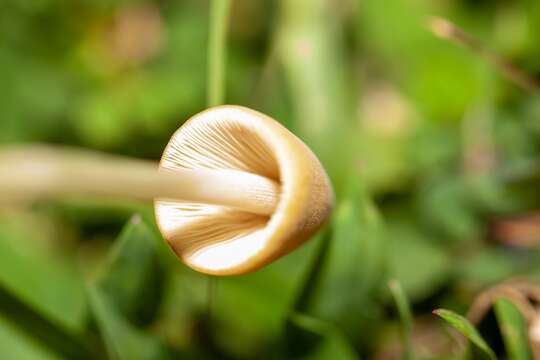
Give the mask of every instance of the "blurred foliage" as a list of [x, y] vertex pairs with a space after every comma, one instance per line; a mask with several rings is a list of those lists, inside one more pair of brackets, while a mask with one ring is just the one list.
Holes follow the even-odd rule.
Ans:
[[526, 325], [525, 320], [516, 307], [509, 301], [505, 299], [500, 299], [494, 306], [498, 321], [504, 340], [504, 344], [509, 358], [522, 360], [532, 359], [532, 357], [527, 340]]
[[[233, 0], [228, 39], [226, 102], [249, 106], [275, 117], [312, 147], [330, 173], [338, 198], [335, 215], [322, 234], [288, 256], [255, 273], [238, 277], [219, 279], [210, 318], [208, 314], [208, 278], [184, 267], [163, 242], [156, 229], [150, 205], [106, 199], [71, 198], [0, 210], [0, 358], [13, 359], [101, 358], [126, 359], [189, 358], [250, 359], [254, 358], [397, 359], [404, 353], [400, 335], [400, 316], [387, 285], [390, 278], [402, 287], [398, 302], [411, 305], [413, 316], [408, 335], [413, 359], [460, 359], [470, 356], [430, 312], [440, 306], [464, 313], [479, 290], [515, 276], [537, 279], [540, 272], [540, 223], [536, 215], [540, 207], [540, 100], [537, 94], [525, 92], [506, 80], [473, 53], [434, 37], [425, 26], [427, 16], [438, 15], [452, 20], [531, 75], [540, 75], [540, 3], [535, 0], [508, 1], [348, 0]], [[208, 1], [2, 0], [0, 9], [0, 143], [43, 142], [66, 144], [157, 160], [172, 133], [188, 118], [205, 107]], [[525, 324], [511, 303], [497, 303], [495, 325], [465, 331], [477, 344], [483, 337], [499, 358], [519, 359], [531, 352], [512, 333], [526, 334]]]

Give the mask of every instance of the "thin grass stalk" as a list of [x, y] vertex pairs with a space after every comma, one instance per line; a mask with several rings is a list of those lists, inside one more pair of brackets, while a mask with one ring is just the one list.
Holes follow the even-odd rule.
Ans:
[[[210, 5], [210, 13], [209, 34], [207, 58], [207, 104], [209, 107], [223, 104], [225, 100], [226, 51], [226, 46], [231, 0], [211, 0]], [[211, 322], [216, 305], [218, 288], [218, 279], [214, 276], [208, 276], [207, 291], [207, 313], [208, 321]]]
[[212, 0], [210, 4], [210, 13], [209, 36], [208, 46], [207, 69], [208, 74], [207, 85], [207, 103], [208, 107], [223, 104], [225, 99], [225, 78], [226, 56], [226, 37], [228, 29], [228, 22], [231, 4], [231, 0]]
[[408, 299], [400, 283], [396, 280], [391, 280], [388, 285], [401, 321], [401, 333], [403, 348], [403, 358], [406, 360], [414, 360], [414, 355], [412, 341], [413, 316]]

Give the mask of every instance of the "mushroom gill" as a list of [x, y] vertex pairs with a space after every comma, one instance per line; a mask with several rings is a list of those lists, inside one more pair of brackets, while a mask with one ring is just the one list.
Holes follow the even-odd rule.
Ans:
[[[280, 197], [275, 210], [270, 216], [253, 213], [226, 206], [187, 202], [174, 199], [157, 199], [155, 205], [157, 222], [161, 232], [177, 255], [187, 264], [198, 271], [219, 275], [237, 274], [252, 271], [291, 251], [318, 229], [330, 212], [333, 196], [328, 179], [318, 160], [302, 142], [274, 120], [258, 112], [238, 106], [219, 106], [195, 115], [174, 134], [163, 155], [159, 170], [173, 172], [178, 169], [217, 170], [229, 176], [242, 173], [254, 174], [276, 182], [280, 189]], [[240, 177], [240, 183], [232, 191], [245, 192], [262, 202], [268, 201], [265, 194], [242, 185]]]

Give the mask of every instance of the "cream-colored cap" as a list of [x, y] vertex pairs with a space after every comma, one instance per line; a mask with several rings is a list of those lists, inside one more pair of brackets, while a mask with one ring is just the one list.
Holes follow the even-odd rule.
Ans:
[[263, 215], [228, 206], [214, 205], [176, 200], [156, 199], [155, 206], [157, 223], [163, 236], [178, 256], [190, 267], [201, 272], [216, 275], [235, 275], [251, 272], [285, 255], [310, 238], [321, 226], [329, 216], [333, 205], [333, 193], [330, 182], [318, 159], [302, 141], [275, 120], [261, 113], [244, 107], [227, 105], [211, 108], [192, 117], [174, 134], [164, 152], [160, 165], [161, 171], [173, 172], [181, 169], [206, 170], [219, 170], [229, 178], [241, 173], [255, 174], [277, 184], [277, 201], [268, 198], [268, 194], [257, 194], [253, 189], [243, 188], [239, 175], [240, 184], [230, 191], [244, 191], [260, 202], [276, 208], [270, 215]]

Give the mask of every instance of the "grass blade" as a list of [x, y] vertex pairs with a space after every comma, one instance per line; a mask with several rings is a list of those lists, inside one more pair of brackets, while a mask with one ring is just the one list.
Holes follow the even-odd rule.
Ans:
[[286, 333], [288, 349], [288, 357], [298, 358], [321, 359], [337, 359], [350, 360], [359, 359], [354, 349], [348, 342], [342, 332], [330, 323], [299, 313], [292, 313], [288, 320]]
[[303, 280], [303, 285], [300, 292], [297, 297], [293, 307], [294, 311], [301, 312], [307, 311], [307, 310], [312, 304], [316, 295], [317, 290], [320, 285], [321, 278], [328, 251], [333, 234], [332, 227], [330, 226], [325, 229], [309, 269], [305, 280]]
[[136, 324], [147, 324], [155, 317], [163, 291], [165, 274], [159, 260], [159, 256], [157, 248], [157, 240], [152, 232], [139, 216], [134, 216], [126, 225], [110, 252], [109, 256], [97, 285], [111, 300], [124, 317]]
[[226, 38], [228, 23], [228, 17], [231, 1], [229, 0], [211, 0], [210, 29], [210, 35], [208, 45], [208, 97], [207, 102], [208, 106], [213, 106], [223, 104], [225, 93], [225, 77], [226, 43]]
[[[85, 314], [84, 292], [81, 284], [82, 280], [73, 263], [51, 253], [33, 253], [15, 245], [18, 241], [22, 242], [28, 240], [24, 237], [35, 235], [33, 231], [26, 233], [17, 229], [12, 230], [8, 227], [0, 227], [0, 315], [23, 335], [35, 343], [50, 351], [50, 353], [68, 358], [85, 358], [96, 357], [92, 352], [93, 348], [90, 343], [91, 339], [83, 337]], [[0, 358], [5, 355], [1, 347]]]
[[[348, 198], [341, 202], [331, 224], [321, 238], [311, 266], [303, 283], [294, 310], [332, 323], [339, 327], [351, 342], [360, 348], [370, 342], [370, 335], [380, 324], [381, 308], [374, 295], [384, 287], [384, 242], [382, 222], [378, 211], [365, 190], [361, 177], [358, 175], [351, 177], [347, 192]], [[335, 297], [338, 292], [344, 296]]]
[[403, 347], [404, 351], [403, 356], [404, 360], [410, 360], [414, 359], [411, 337], [413, 322], [413, 317], [409, 302], [405, 293], [400, 283], [396, 280], [391, 280], [389, 283], [389, 288], [396, 306], [401, 322], [401, 330]]
[[497, 358], [494, 352], [485, 341], [480, 334], [476, 328], [464, 317], [460, 315], [449, 310], [443, 309], [437, 309], [432, 312], [443, 319], [462, 334], [468, 339], [488, 358], [492, 360], [496, 360]]
[[508, 359], [515, 360], [530, 360], [532, 357], [527, 339], [527, 326], [523, 317], [517, 308], [509, 301], [505, 299], [495, 301], [494, 308], [495, 313], [503, 339]]
[[93, 321], [97, 328], [109, 358], [122, 360], [127, 359], [165, 359], [172, 356], [172, 351], [157, 338], [146, 332], [140, 327], [150, 324], [154, 318], [162, 298], [165, 274], [159, 259], [157, 240], [152, 232], [142, 220], [140, 216], [136, 215], [127, 223], [110, 252], [100, 277], [87, 290], [87, 297], [90, 311]]
[[105, 294], [98, 288], [94, 286], [88, 289], [88, 297], [90, 308], [108, 353], [110, 359], [126, 360], [143, 359], [166, 359], [170, 357], [168, 350], [161, 343], [158, 339], [150, 336], [140, 330], [133, 328], [122, 316], [116, 309], [113, 304]]
[[72, 333], [56, 323], [50, 320], [0, 286], [0, 308], [2, 312], [2, 316], [27, 335], [55, 353], [66, 358], [89, 359], [95, 356], [89, 343], [83, 337]]

